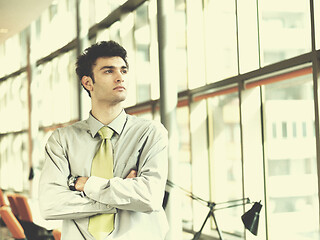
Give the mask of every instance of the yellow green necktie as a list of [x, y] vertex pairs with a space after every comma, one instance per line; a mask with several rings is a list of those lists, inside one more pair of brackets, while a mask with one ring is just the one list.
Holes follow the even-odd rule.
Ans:
[[[99, 149], [94, 158], [92, 163], [91, 172], [91, 176], [95, 176], [104, 178], [109, 179], [113, 178], [113, 157], [111, 140], [110, 140], [113, 134], [113, 130], [105, 126], [101, 128], [98, 132], [102, 138], [102, 142]], [[96, 240], [100, 240], [104, 238], [113, 231], [114, 227], [114, 214], [101, 214], [90, 217], [88, 231], [94, 236]]]

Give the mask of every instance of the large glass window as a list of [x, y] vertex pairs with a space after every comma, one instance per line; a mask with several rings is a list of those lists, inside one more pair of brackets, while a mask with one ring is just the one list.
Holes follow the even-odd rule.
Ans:
[[318, 196], [316, 154], [313, 91], [312, 74], [306, 75], [263, 86], [264, 94], [265, 143], [267, 195], [267, 208], [268, 230], [269, 239], [277, 239], [281, 238], [297, 240], [306, 239], [318, 239], [319, 225]]
[[309, 1], [272, 0], [260, 0], [259, 3], [260, 27], [261, 61], [263, 66], [296, 56], [311, 50], [310, 15]]

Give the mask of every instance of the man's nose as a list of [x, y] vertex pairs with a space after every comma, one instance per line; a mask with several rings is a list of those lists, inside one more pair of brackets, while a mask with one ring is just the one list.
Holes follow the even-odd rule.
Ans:
[[123, 82], [124, 81], [123, 74], [120, 72], [119, 72], [116, 77], [116, 82]]

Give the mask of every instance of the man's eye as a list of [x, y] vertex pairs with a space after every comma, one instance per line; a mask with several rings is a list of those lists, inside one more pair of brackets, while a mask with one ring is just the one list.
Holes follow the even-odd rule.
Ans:
[[129, 72], [126, 70], [122, 70], [123, 75], [124, 74], [127, 74]]
[[112, 70], [106, 70], [105, 73], [112, 73]]

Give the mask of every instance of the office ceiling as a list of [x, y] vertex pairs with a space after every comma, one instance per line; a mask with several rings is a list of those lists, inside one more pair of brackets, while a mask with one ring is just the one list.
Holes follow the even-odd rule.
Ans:
[[0, 45], [7, 39], [26, 28], [33, 20], [37, 19], [44, 10], [50, 5], [53, 0], [0, 0]]

